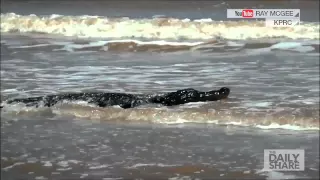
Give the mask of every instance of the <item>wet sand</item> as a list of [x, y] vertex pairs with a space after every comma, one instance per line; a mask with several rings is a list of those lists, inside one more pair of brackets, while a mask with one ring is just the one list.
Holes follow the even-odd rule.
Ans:
[[[275, 130], [264, 130], [232, 126], [218, 127], [214, 125], [160, 125], [136, 124], [126, 125], [122, 123], [90, 122], [83, 120], [68, 120], [64, 119], [46, 120], [38, 120], [26, 119], [22, 121], [2, 121], [2, 178], [7, 179], [31, 179], [42, 176], [49, 179], [53, 178], [76, 178], [85, 177], [85, 179], [112, 178], [140, 178], [144, 179], [157, 178], [190, 177], [204, 179], [219, 178], [223, 179], [236, 178], [263, 179], [275, 175], [282, 177], [289, 176], [314, 178], [318, 177], [319, 165], [319, 149], [318, 143], [319, 139], [318, 133]], [[266, 147], [271, 148], [304, 148], [306, 153], [306, 168], [305, 172], [269, 173], [259, 173], [263, 164], [263, 151]]]

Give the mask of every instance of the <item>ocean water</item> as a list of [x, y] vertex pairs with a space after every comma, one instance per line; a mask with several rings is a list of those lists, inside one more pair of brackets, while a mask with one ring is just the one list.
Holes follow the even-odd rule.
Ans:
[[[7, 179], [109, 179], [149, 179], [157, 178], [166, 179], [257, 178], [264, 179], [319, 178], [319, 18], [318, 1], [244, 1], [240, 3], [233, 1], [169, 1], [107, 2], [74, 0], [70, 1], [8, 1], [2, 3], [1, 20], [1, 100], [4, 107], [1, 111], [1, 160], [2, 178]], [[219, 102], [193, 103], [171, 107], [148, 105], [126, 110], [116, 107], [100, 108], [86, 102], [63, 102], [51, 108], [26, 107], [22, 104], [5, 104], [7, 99], [71, 92], [99, 91], [137, 93], [163, 93], [185, 88], [192, 88], [203, 91], [218, 89], [224, 86], [232, 89], [229, 98]], [[251, 8], [301, 8], [301, 26], [286, 28], [275, 28], [265, 27], [264, 22], [256, 20], [226, 20], [226, 8]], [[301, 172], [263, 172], [263, 148], [306, 149], [306, 170]]]

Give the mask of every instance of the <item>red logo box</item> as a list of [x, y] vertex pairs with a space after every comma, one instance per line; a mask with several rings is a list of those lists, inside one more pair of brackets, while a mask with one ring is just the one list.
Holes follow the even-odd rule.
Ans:
[[252, 18], [254, 13], [252, 9], [245, 9], [243, 10], [242, 11], [242, 17], [247, 18]]

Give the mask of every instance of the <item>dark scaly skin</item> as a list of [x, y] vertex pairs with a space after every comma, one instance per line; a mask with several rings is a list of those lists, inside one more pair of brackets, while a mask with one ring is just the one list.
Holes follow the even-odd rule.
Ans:
[[161, 95], [150, 96], [144, 95], [140, 95], [121, 93], [105, 93], [101, 92], [83, 93], [74, 93], [36, 97], [25, 98], [9, 100], [7, 102], [8, 104], [15, 103], [23, 103], [27, 106], [33, 106], [38, 107], [42, 101], [44, 106], [49, 107], [53, 106], [59, 102], [64, 100], [71, 101], [85, 101], [89, 103], [92, 103], [100, 107], [114, 106], [118, 105], [124, 109], [136, 107], [140, 105], [153, 103], [157, 104], [161, 104], [165, 106], [171, 106], [183, 104], [191, 102], [195, 102], [216, 101], [227, 98], [230, 92], [229, 88], [221, 88], [220, 90], [214, 91], [204, 92], [198, 91], [194, 89], [185, 89], [179, 90], [175, 92], [168, 93]]
[[187, 89], [179, 90], [175, 92], [168, 93], [164, 95], [160, 96], [155, 96], [149, 99], [150, 104], [151, 103], [158, 103], [166, 106], [170, 106], [183, 104], [191, 102], [199, 102], [212, 101], [216, 101], [227, 98], [230, 92], [231, 91], [227, 88], [221, 88], [221, 89], [217, 91], [202, 92], [189, 88], [191, 89]]
[[131, 94], [119, 93], [105, 93], [96, 92], [92, 93], [71, 93], [69, 94], [51, 95], [39, 97], [24, 98], [20, 99], [15, 99], [7, 101], [8, 104], [15, 103], [23, 103], [27, 105], [28, 106], [39, 106], [39, 104], [42, 100], [44, 106], [49, 107], [53, 106], [58, 103], [64, 100], [69, 101], [85, 101], [89, 103], [92, 103], [100, 107], [102, 107], [118, 105], [123, 108], [128, 108], [136, 106], [136, 104], [140, 102], [138, 98], [135, 96]]

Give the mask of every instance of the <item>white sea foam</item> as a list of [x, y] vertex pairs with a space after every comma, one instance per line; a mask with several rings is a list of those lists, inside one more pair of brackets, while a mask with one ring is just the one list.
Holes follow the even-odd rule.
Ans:
[[296, 130], [319, 130], [319, 128], [313, 127], [302, 127], [294, 125], [287, 124], [281, 125], [280, 125], [276, 123], [273, 123], [269, 125], [256, 125], [257, 128], [266, 129], [281, 129]]
[[66, 168], [58, 168], [55, 170], [60, 171], [67, 171], [73, 169], [70, 167]]
[[52, 163], [49, 161], [43, 161], [44, 165], [42, 166], [51, 167], [52, 167]]
[[104, 165], [90, 166], [89, 169], [101, 169], [109, 167], [109, 165], [108, 165], [102, 164]]
[[34, 180], [46, 180], [49, 179], [43, 176], [38, 176], [34, 178], [36, 179]]
[[23, 162], [17, 162], [9, 166], [5, 167], [2, 168], [2, 170], [6, 171], [16, 166], [22, 165], [26, 163]]
[[37, 44], [35, 45], [28, 45], [22, 46], [10, 47], [10, 49], [21, 49], [19, 48], [23, 49], [30, 48], [39, 47], [43, 47], [51, 45], [49, 44]]
[[64, 167], [68, 167], [69, 165], [68, 161], [60, 161], [56, 164], [59, 166]]
[[266, 180], [272, 180], [289, 179], [308, 179], [308, 177], [299, 176], [299, 175], [290, 174], [286, 174], [282, 172], [272, 171], [267, 171], [267, 172], [260, 170], [259, 171], [258, 169], [257, 174], [263, 175], [267, 175]]
[[126, 168], [131, 169], [143, 167], [153, 166], [162, 167], [169, 167], [180, 166], [177, 164], [170, 164], [154, 163], [149, 163], [147, 164], [140, 163], [133, 165], [129, 167]]
[[162, 41], [142, 41], [131, 39], [124, 39], [120, 40], [116, 40], [102, 41], [91, 42], [88, 44], [68, 44], [67, 43], [66, 48], [72, 48], [76, 49], [90, 47], [97, 47], [104, 46], [110, 43], [135, 43], [139, 45], [157, 45], [162, 46], [166, 45], [175, 46], [195, 46], [200, 44], [203, 42], [173, 42], [161, 40]]
[[276, 28], [266, 27], [263, 21], [250, 22], [246, 21], [214, 21], [211, 19], [203, 19], [190, 21], [185, 19], [164, 18], [142, 19], [116, 18], [111, 18], [95, 16], [67, 16], [59, 15], [43, 16], [31, 15], [25, 16], [12, 13], [1, 13], [1, 32], [10, 32], [14, 31], [23, 32], [36, 32], [69, 36], [99, 38], [129, 38], [133, 37], [138, 38], [169, 39], [211, 39], [218, 36], [228, 39], [243, 39], [262, 38], [283, 37], [293, 39], [319, 39], [319, 23], [303, 23], [299, 26], [287, 28]]
[[[51, 108], [20, 107], [15, 105], [6, 105], [4, 109], [5, 114], [12, 112], [15, 114], [18, 112], [24, 112], [23, 114], [31, 116], [43, 113], [50, 109], [52, 113], [61, 116], [69, 116], [69, 115], [81, 118], [94, 120], [105, 121], [122, 120], [132, 122], [149, 122], [170, 125], [182, 125], [192, 123], [224, 125], [242, 126], [249, 127], [254, 127], [262, 129], [283, 129], [299, 131], [312, 130], [319, 130], [317, 123], [311, 118], [298, 118], [292, 115], [289, 111], [286, 116], [274, 117], [268, 114], [267, 112], [265, 116], [246, 115], [246, 111], [253, 113], [254, 111], [248, 109], [242, 113], [244, 117], [236, 116], [238, 115], [225, 114], [216, 110], [205, 112], [198, 111], [194, 111], [199, 107], [187, 107], [175, 109], [169, 109], [166, 107], [149, 107], [149, 106], [133, 109], [124, 110], [118, 107], [100, 108], [93, 105], [89, 105], [84, 102], [82, 103], [74, 102], [76, 103], [68, 102], [59, 104]], [[79, 163], [65, 160], [58, 163], [59, 166], [66, 167], [71, 163]], [[276, 113], [280, 113], [290, 110], [284, 108], [273, 112]], [[284, 119], [288, 123], [282, 124]], [[194, 103], [194, 105], [199, 105], [200, 104]], [[258, 113], [261, 113], [259, 109]]]

